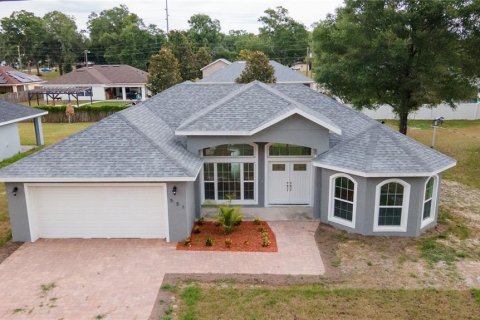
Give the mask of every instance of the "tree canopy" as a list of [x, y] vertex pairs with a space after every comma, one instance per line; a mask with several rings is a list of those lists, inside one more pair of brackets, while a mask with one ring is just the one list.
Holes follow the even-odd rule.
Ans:
[[269, 60], [268, 56], [264, 53], [259, 51], [251, 52], [246, 51], [242, 51], [242, 55], [246, 60], [246, 65], [244, 69], [240, 75], [236, 80], [237, 83], [249, 83], [256, 80], [266, 83], [276, 83], [275, 71], [273, 67], [269, 64]]
[[425, 105], [432, 106], [444, 102], [454, 106], [455, 101], [464, 100], [476, 95], [476, 82], [480, 74], [480, 65], [478, 61], [478, 36], [479, 32], [478, 3], [465, 0], [424, 1], [408, 0], [378, 1], [356, 0], [347, 0], [344, 7], [337, 9], [336, 14], [319, 23], [313, 34], [316, 79], [335, 95], [359, 108], [374, 108], [386, 104], [391, 106], [400, 119], [399, 130], [406, 135], [408, 114]]
[[162, 48], [158, 54], [153, 54], [150, 60], [148, 72], [149, 72], [147, 88], [154, 94], [162, 91], [167, 89], [172, 86], [182, 81], [179, 64], [172, 51], [170, 48]]

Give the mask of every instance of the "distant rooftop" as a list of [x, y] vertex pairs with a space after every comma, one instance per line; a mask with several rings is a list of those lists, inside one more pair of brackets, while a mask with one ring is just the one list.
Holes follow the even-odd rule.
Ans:
[[[240, 76], [246, 65], [246, 61], [235, 61], [230, 64], [199, 81], [203, 83], [234, 83], [236, 79]], [[277, 80], [277, 83], [315, 83], [312, 79], [307, 77], [302, 74], [287, 67], [273, 60], [270, 60], [270, 65], [274, 67], [275, 71], [275, 76]]]
[[81, 85], [104, 84], [142, 84], [147, 83], [148, 73], [128, 65], [121, 64], [119, 65], [96, 65], [89, 67], [85, 67], [74, 70], [55, 79], [48, 82], [47, 85]]
[[37, 76], [24, 73], [13, 68], [9, 66], [0, 66], [0, 85], [8, 86], [11, 85], [19, 85], [33, 83], [40, 83], [44, 81]]

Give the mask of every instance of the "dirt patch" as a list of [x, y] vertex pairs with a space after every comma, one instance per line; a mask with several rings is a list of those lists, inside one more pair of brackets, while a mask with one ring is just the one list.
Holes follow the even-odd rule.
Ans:
[[14, 242], [10, 241], [1, 246], [0, 247], [0, 263], [1, 263], [7, 258], [20, 247], [23, 243], [21, 242]]
[[[190, 239], [190, 243], [180, 242], [177, 245], [177, 250], [210, 251], [230, 251], [253, 252], [277, 252], [277, 247], [275, 235], [268, 224], [269, 223], [261, 221], [259, 225], [252, 221], [245, 221], [238, 225], [231, 234], [225, 234], [222, 227], [210, 221], [206, 221], [201, 225], [197, 225], [199, 229], [199, 233], [192, 232]], [[262, 233], [266, 233], [270, 242], [269, 246], [263, 246]], [[211, 246], [206, 245], [207, 239], [212, 239]], [[230, 241], [230, 245], [225, 244], [227, 239]]]
[[176, 300], [174, 287], [166, 284], [165, 279], [161, 288], [160, 288], [157, 296], [151, 313], [148, 319], [151, 320], [157, 320], [161, 319], [172, 311], [170, 306], [174, 305]]

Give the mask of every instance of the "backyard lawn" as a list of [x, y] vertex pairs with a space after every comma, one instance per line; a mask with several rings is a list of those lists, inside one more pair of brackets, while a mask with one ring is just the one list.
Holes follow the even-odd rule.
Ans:
[[169, 286], [170, 290], [176, 291], [179, 307], [177, 311], [170, 310], [175, 313], [173, 318], [182, 320], [205, 319], [320, 319], [453, 319], [478, 319], [480, 315], [480, 301], [475, 301], [478, 296], [478, 291], [445, 291], [429, 289], [415, 290], [408, 290], [334, 289], [330, 289], [322, 285], [279, 286], [253, 285], [245, 285], [226, 282], [215, 283], [198, 283], [188, 284], [178, 288]]
[[[93, 123], [76, 123], [72, 124], [52, 123], [44, 123], [43, 127], [45, 142], [46, 145], [55, 143], [77, 132], [90, 126]], [[5, 193], [5, 187], [3, 183], [0, 183], [0, 247], [11, 238], [9, 219], [7, 211], [7, 203]], [[21, 139], [21, 145], [35, 145], [35, 136], [33, 123], [27, 122], [29, 123], [20, 123], [19, 128]], [[24, 153], [6, 160], [0, 162], [0, 168], [6, 166], [11, 163], [24, 157], [25, 156], [37, 151], [37, 148], [27, 153]]]

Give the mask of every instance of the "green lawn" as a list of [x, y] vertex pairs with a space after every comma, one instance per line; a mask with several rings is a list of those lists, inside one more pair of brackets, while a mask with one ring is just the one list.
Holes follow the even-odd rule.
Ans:
[[[75, 133], [92, 125], [92, 123], [77, 123], [71, 124], [49, 123], [44, 123], [43, 127], [45, 142], [46, 145], [55, 143]], [[1, 246], [12, 237], [11, 236], [5, 191], [5, 187], [3, 183], [0, 183], [0, 246]], [[21, 140], [21, 144], [26, 145], [35, 145], [35, 136], [33, 123], [27, 122], [29, 123], [20, 123], [19, 128]], [[25, 153], [20, 154], [0, 162], [0, 168], [4, 167], [14, 162], [39, 150], [41, 148], [35, 148], [35, 149]]]
[[480, 319], [480, 304], [476, 300], [478, 292], [474, 291], [445, 291], [429, 289], [417, 290], [384, 290], [340, 288], [330, 289], [321, 285], [277, 286], [244, 285], [232, 283], [198, 284], [194, 283], [176, 291], [179, 307], [176, 313], [177, 318], [182, 320], [205, 319], [305, 319], [450, 319]]
[[60, 76], [59, 72], [57, 71], [52, 71], [50, 72], [41, 72], [41, 74], [40, 78], [42, 78], [44, 80], [49, 81], [54, 79]]
[[[480, 188], [480, 165], [478, 164], [480, 157], [480, 120], [471, 121], [463, 120], [450, 120], [444, 122], [443, 126], [437, 129], [436, 140], [436, 149], [446, 154], [451, 156], [457, 160], [457, 166], [445, 172], [444, 177], [473, 187]], [[430, 146], [432, 141], [432, 134], [431, 121], [411, 120], [409, 123], [408, 136], [409, 136], [425, 144]], [[388, 124], [397, 129], [398, 121], [387, 121]]]

